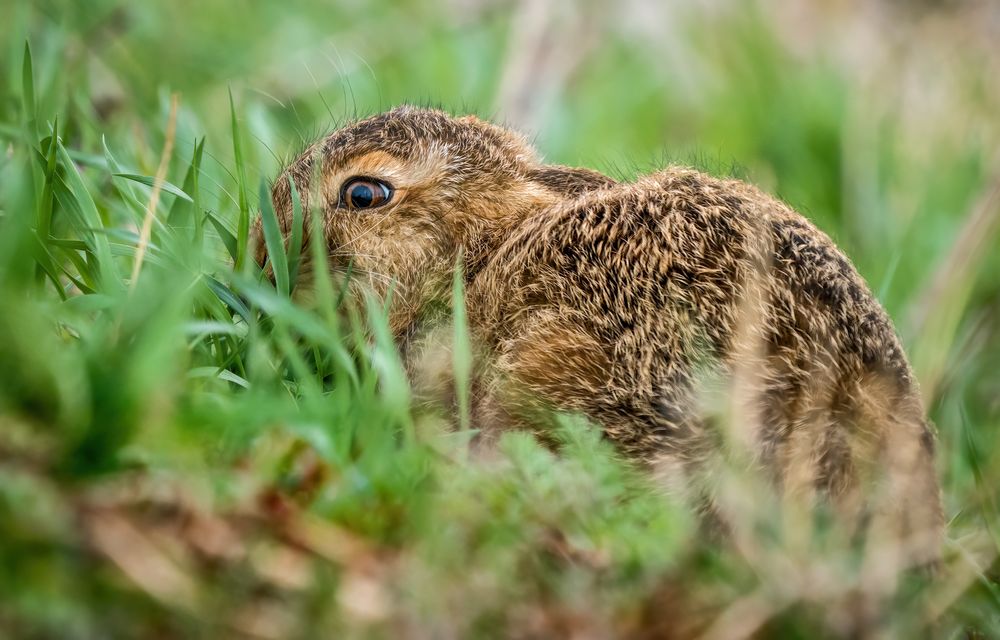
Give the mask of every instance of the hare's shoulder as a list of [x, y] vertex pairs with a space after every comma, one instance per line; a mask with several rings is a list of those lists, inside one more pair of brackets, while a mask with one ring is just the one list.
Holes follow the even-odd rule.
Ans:
[[470, 296], [493, 319], [503, 319], [548, 305], [615, 328], [641, 323], [662, 309], [685, 307], [697, 313], [728, 304], [754, 264], [762, 262], [767, 243], [762, 241], [764, 219], [754, 192], [741, 193], [727, 183], [690, 170], [670, 169], [633, 182], [590, 192], [535, 212], [507, 234], [470, 286]]

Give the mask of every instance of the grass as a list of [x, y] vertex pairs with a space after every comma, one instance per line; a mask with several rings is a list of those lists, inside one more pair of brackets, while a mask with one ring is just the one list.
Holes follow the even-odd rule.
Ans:
[[[1000, 93], [988, 6], [973, 2], [845, 13], [831, 2], [790, 14], [767, 2], [669, 8], [648, 2], [573, 12], [556, 4], [459, 3], [452, 7], [379, 1], [337, 8], [324, 3], [149, 2], [46, 0], [0, 6], [0, 206], [0, 637], [449, 637], [670, 635], [818, 637], [844, 633], [856, 599], [870, 585], [863, 554], [843, 554], [835, 540], [777, 508], [764, 486], [733, 468], [722, 476], [747, 524], [734, 545], [704, 538], [688, 508], [659, 495], [582, 421], [562, 415], [554, 427], [555, 452], [524, 434], [509, 434], [490, 463], [466, 459], [466, 434], [410, 409], [409, 387], [376, 299], [364, 314], [339, 313], [343, 294], [323, 269], [325, 248], [313, 242], [311, 262], [281, 249], [264, 190], [284, 162], [335, 124], [406, 100], [478, 112], [529, 127], [547, 158], [630, 176], [674, 160], [741, 176], [779, 194], [818, 223], [846, 250], [896, 319], [939, 430], [940, 468], [950, 526], [945, 561], [937, 577], [903, 576], [877, 627], [889, 637], [998, 637], [1000, 633], [1000, 511], [1000, 405], [1000, 255], [997, 251]], [[247, 229], [260, 210], [276, 283], [261, 277], [246, 254]], [[314, 302], [293, 304], [289, 295], [302, 264], [318, 283]], [[468, 350], [456, 349], [456, 370], [469, 370]], [[460, 321], [455, 343], [468, 343]]]

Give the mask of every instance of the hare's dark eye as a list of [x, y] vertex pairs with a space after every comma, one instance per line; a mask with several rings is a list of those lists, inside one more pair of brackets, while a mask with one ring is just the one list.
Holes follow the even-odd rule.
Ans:
[[370, 178], [352, 178], [345, 183], [342, 189], [340, 201], [342, 206], [354, 209], [363, 209], [374, 208], [388, 203], [393, 195], [393, 188], [388, 184], [379, 180]]

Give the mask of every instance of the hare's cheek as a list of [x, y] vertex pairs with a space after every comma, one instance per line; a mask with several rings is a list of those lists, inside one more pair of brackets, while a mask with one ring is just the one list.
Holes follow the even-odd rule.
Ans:
[[342, 253], [351, 251], [372, 234], [371, 226], [358, 219], [339, 219], [327, 229], [327, 240], [331, 250]]

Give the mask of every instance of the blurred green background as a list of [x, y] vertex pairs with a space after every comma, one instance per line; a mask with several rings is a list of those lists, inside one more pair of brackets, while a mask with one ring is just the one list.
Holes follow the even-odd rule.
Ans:
[[[1000, 405], [1000, 6], [988, 0], [848, 0], [554, 1], [451, 0], [446, 2], [173, 0], [160, 2], [9, 0], [0, 5], [0, 318], [0, 575], [0, 629], [24, 637], [247, 634], [262, 637], [360, 635], [568, 635], [577, 626], [596, 636], [657, 630], [656, 604], [670, 578], [697, 582], [721, 608], [752, 591], [774, 606], [753, 629], [804, 637], [841, 628], [826, 612], [831, 595], [773, 596], [782, 577], [728, 551], [700, 547], [683, 513], [640, 490], [643, 485], [580, 425], [566, 425], [567, 451], [557, 459], [525, 438], [509, 439], [507, 467], [486, 470], [455, 460], [444, 435], [427, 445], [406, 409], [406, 389], [385, 343], [383, 357], [357, 355], [357, 333], [321, 310], [299, 310], [231, 271], [227, 242], [257, 209], [258, 187], [316, 138], [345, 122], [406, 102], [480, 114], [528, 132], [546, 158], [627, 178], [675, 162], [745, 179], [783, 198], [832, 236], [856, 264], [898, 324], [937, 426], [952, 559], [942, 577], [901, 591], [891, 632], [998, 638], [1000, 590], [996, 580]], [[181, 105], [166, 179], [195, 200], [164, 192], [143, 279], [125, 287], [150, 189], [113, 172], [154, 177], [164, 148], [172, 93]], [[352, 541], [334, 553], [262, 525], [237, 525], [250, 494], [264, 512], [286, 502]], [[265, 551], [245, 540], [235, 560], [213, 547], [250, 532]], [[191, 539], [192, 553], [165, 539]], [[194, 534], [181, 521], [215, 529]]]

